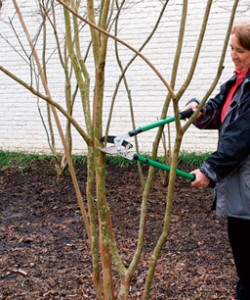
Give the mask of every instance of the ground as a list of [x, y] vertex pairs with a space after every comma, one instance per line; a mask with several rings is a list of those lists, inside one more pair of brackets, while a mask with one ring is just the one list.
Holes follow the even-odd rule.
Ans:
[[[62, 183], [56, 183], [52, 165], [46, 161], [40, 161], [25, 168], [15, 167], [0, 172], [0, 299], [46, 300], [59, 299], [71, 300], [96, 299], [91, 278], [91, 260], [82, 220], [69, 176]], [[213, 190], [194, 190], [187, 180], [179, 177], [176, 182], [175, 196], [170, 235], [160, 255], [150, 299], [193, 300], [229, 299], [233, 294], [236, 276], [226, 232], [226, 220], [218, 218], [211, 209]], [[128, 265], [134, 252], [137, 236], [141, 197], [141, 190], [136, 166], [117, 166], [109, 165], [107, 175], [107, 199], [111, 207], [113, 224], [123, 260]], [[148, 205], [147, 231], [142, 261], [133, 281], [130, 299], [137, 300], [141, 299], [145, 277], [148, 257], [161, 231], [166, 192], [158, 173]], [[77, 165], [77, 172], [81, 188], [84, 194], [86, 179], [85, 165]]]

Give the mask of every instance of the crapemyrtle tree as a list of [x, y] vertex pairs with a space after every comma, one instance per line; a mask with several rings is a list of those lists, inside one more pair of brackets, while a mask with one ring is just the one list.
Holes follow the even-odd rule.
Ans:
[[[199, 108], [188, 121], [183, 124], [180, 120], [179, 114], [180, 108], [180, 100], [192, 80], [196, 68], [208, 22], [213, 1], [207, 0], [202, 23], [190, 67], [183, 82], [180, 87], [176, 88], [177, 72], [179, 67], [182, 51], [188, 12], [188, 1], [183, 1], [171, 78], [168, 82], [154, 64], [142, 54], [142, 50], [151, 40], [158, 28], [164, 11], [168, 9], [168, 1], [162, 1], [162, 9], [150, 33], [138, 50], [119, 38], [119, 19], [129, 1], [91, 0], [84, 1], [78, 0], [43, 0], [37, 1], [41, 21], [36, 42], [31, 36], [32, 29], [28, 25], [17, 0], [13, 0], [15, 11], [30, 49], [31, 72], [36, 80], [32, 84], [25, 82], [0, 64], [0, 70], [47, 104], [48, 130], [50, 137], [52, 152], [57, 155], [54, 131], [57, 130], [63, 146], [63, 165], [60, 160], [61, 172], [67, 165], [72, 179], [87, 235], [92, 263], [93, 283], [97, 300], [129, 299], [132, 282], [142, 258], [145, 236], [148, 202], [156, 171], [154, 167], [149, 167], [146, 176], [142, 174], [140, 163], [138, 167], [141, 175], [142, 192], [140, 218], [138, 229], [138, 238], [134, 242], [135, 248], [131, 261], [125, 263], [112, 223], [112, 206], [107, 202], [106, 183], [106, 155], [99, 149], [104, 146], [100, 143], [101, 136], [108, 135], [117, 93], [122, 83], [125, 87], [129, 100], [132, 128], [136, 125], [133, 99], [127, 78], [127, 71], [136, 59], [141, 59], [152, 71], [164, 85], [166, 89], [166, 98], [159, 118], [165, 118], [171, 106], [175, 115], [175, 139], [170, 159], [171, 169], [168, 177], [166, 193], [166, 203], [161, 232], [146, 265], [148, 269], [144, 283], [142, 299], [150, 299], [150, 293], [157, 263], [160, 253], [169, 235], [177, 167], [182, 139], [185, 133], [214, 89], [222, 73], [226, 50], [238, 2], [235, 0], [231, 7], [231, 15], [228, 21], [226, 36], [218, 65], [218, 71], [205, 95]], [[52, 28], [55, 41], [55, 51], [58, 55], [58, 65], [62, 67], [64, 74], [64, 82], [65, 106], [52, 96], [54, 93], [47, 70], [51, 61], [46, 57], [48, 28]], [[82, 195], [72, 160], [72, 127], [77, 131], [86, 145], [87, 167], [87, 179], [85, 195]], [[120, 72], [117, 76], [117, 82], [113, 95], [108, 120], [104, 120], [105, 70], [107, 64], [107, 55], [110, 40], [114, 40], [114, 57], [117, 61]], [[164, 129], [162, 125], [156, 133], [152, 148], [151, 157], [156, 160]], [[81, 104], [83, 115], [82, 124], [73, 117], [74, 105], [79, 100]], [[126, 50], [132, 53], [131, 59], [125, 64], [122, 63], [118, 45], [122, 45]], [[92, 54], [93, 63], [90, 67], [87, 61]], [[61, 119], [62, 115], [66, 121], [66, 130], [63, 125]], [[58, 31], [58, 23], [63, 24], [63, 30]], [[140, 146], [135, 139], [137, 151]], [[42, 44], [42, 51], [37, 47]]]

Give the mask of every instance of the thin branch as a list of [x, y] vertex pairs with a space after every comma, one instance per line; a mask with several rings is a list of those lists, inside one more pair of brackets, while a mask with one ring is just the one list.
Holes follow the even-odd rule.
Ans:
[[162, 75], [152, 63], [141, 53], [130, 45], [125, 42], [122, 40], [106, 31], [95, 24], [84, 18], [78, 14], [61, 0], [55, 0], [62, 5], [73, 14], [78, 18], [96, 30], [97, 30], [111, 38], [122, 44], [129, 49], [135, 53], [145, 61], [148, 65], [155, 73], [166, 87], [171, 95], [172, 99], [175, 99], [176, 97], [175, 93], [174, 92], [171, 87]]
[[[177, 94], [177, 99], [180, 99], [185, 91], [189, 85], [193, 77], [195, 69], [196, 69], [197, 63], [199, 56], [202, 44], [206, 30], [207, 25], [213, 0], [208, 0], [204, 15], [200, 33], [197, 43], [193, 58], [187, 77], [183, 84], [179, 90]], [[178, 111], [177, 114], [178, 116]]]
[[44, 95], [39, 92], [22, 80], [6, 69], [2, 66], [0, 64], [0, 71], [1, 71], [28, 90], [33, 94], [44, 100], [54, 107], [58, 109], [72, 124], [88, 145], [91, 145], [91, 141], [88, 136], [85, 132], [72, 116], [61, 106], [57, 102], [53, 101], [51, 97], [49, 96]]
[[183, 132], [185, 132], [189, 127], [197, 116], [200, 111], [202, 107], [208, 99], [216, 86], [218, 82], [224, 68], [223, 64], [224, 64], [227, 49], [229, 40], [230, 39], [231, 31], [234, 21], [237, 8], [239, 1], [240, 0], [235, 0], [231, 11], [231, 14], [227, 30], [223, 48], [220, 60], [218, 67], [216, 76], [210, 87], [203, 98], [200, 105], [193, 115], [192, 116], [186, 123], [183, 127]]

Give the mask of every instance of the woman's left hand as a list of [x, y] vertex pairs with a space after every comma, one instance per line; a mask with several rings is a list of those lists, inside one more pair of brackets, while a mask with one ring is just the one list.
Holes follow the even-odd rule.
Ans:
[[207, 188], [209, 186], [210, 180], [209, 178], [198, 169], [195, 170], [190, 173], [195, 175], [195, 180], [191, 183], [192, 187], [203, 189], [201, 188]]

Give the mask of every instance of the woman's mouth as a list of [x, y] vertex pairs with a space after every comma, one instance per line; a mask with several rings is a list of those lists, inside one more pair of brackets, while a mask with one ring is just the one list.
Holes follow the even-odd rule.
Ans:
[[240, 63], [240, 61], [234, 60], [233, 61], [235, 65], [239, 65]]

